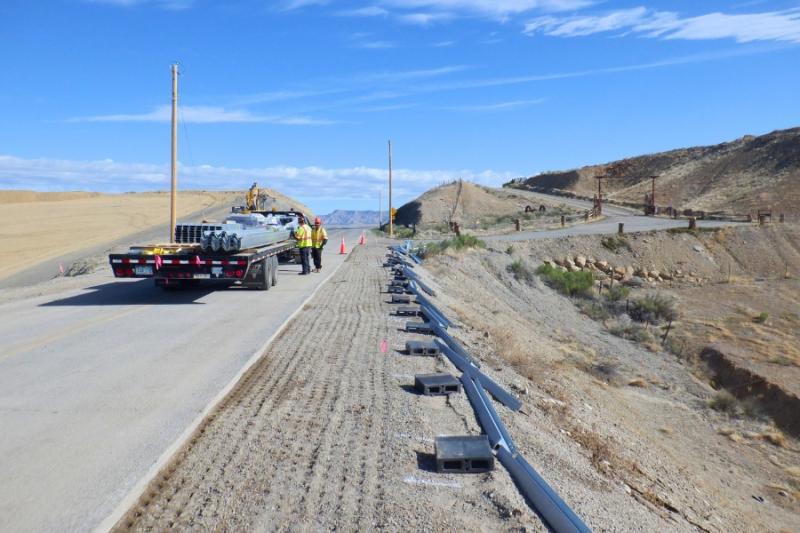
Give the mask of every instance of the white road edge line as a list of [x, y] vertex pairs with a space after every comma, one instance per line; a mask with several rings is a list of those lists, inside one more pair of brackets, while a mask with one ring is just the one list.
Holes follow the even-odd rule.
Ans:
[[[234, 388], [245, 374], [264, 356], [269, 346], [304, 308], [316, 294], [342, 266], [347, 261], [346, 257], [339, 265], [335, 267], [285, 321], [281, 324], [273, 334], [251, 357], [232, 379], [210, 402], [175, 441], [165, 450], [147, 472], [128, 493], [111, 513], [97, 526], [92, 529], [92, 533], [104, 533], [109, 531], [139, 499], [150, 483], [194, 434], [205, 419]], [[353, 254], [352, 249], [347, 256]]]

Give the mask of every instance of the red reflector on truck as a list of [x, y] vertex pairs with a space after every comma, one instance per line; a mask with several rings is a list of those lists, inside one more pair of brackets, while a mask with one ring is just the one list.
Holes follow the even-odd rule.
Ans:
[[236, 263], [240, 266], [245, 266], [247, 265], [247, 261], [245, 260], [240, 260]]

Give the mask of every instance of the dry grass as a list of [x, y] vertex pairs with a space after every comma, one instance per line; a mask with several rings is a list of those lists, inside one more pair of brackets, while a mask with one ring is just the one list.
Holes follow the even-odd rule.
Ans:
[[788, 448], [788, 444], [787, 440], [785, 436], [780, 430], [776, 429], [764, 432], [759, 435], [760, 439], [773, 445], [779, 447], [784, 448]]
[[647, 388], [648, 384], [646, 380], [642, 378], [636, 378], [628, 382], [628, 386], [636, 387], [641, 388]]

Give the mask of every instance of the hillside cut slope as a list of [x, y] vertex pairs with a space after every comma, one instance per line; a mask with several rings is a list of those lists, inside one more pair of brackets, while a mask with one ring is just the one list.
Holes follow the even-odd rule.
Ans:
[[800, 213], [800, 128], [792, 128], [756, 137], [748, 136], [718, 145], [680, 149], [560, 172], [548, 172], [522, 180], [515, 186], [572, 191], [579, 195], [590, 196], [597, 190], [597, 176], [608, 176], [609, 180], [603, 180], [603, 189], [612, 200], [645, 204], [645, 194], [650, 192], [652, 176], [656, 176], [656, 203], [660, 206], [711, 211], [723, 211], [744, 213], [762, 208], [772, 208], [775, 212]]
[[[457, 222], [463, 226], [474, 224], [482, 220], [493, 219], [507, 215], [518, 214], [524, 211], [526, 206], [538, 207], [543, 201], [539, 198], [532, 198], [524, 191], [487, 187], [464, 181], [456, 181], [428, 190], [416, 199], [403, 205], [398, 209], [395, 221], [401, 225], [425, 225], [446, 224], [450, 221]], [[548, 208], [557, 205], [558, 201], [546, 204]]]

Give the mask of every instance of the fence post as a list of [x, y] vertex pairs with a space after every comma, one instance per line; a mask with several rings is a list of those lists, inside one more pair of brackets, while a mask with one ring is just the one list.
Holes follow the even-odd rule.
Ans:
[[618, 226], [618, 234], [624, 234], [624, 223], [620, 222]]
[[565, 225], [565, 215], [561, 215], [561, 226], [564, 227]]

